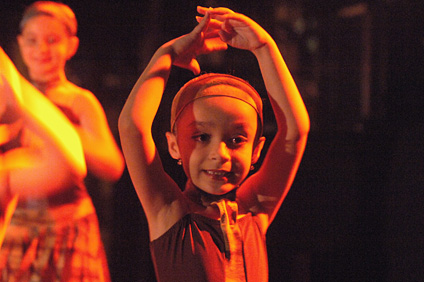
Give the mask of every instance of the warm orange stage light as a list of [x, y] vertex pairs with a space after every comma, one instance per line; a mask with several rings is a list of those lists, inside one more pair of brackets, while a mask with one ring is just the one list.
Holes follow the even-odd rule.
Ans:
[[[87, 171], [81, 141], [76, 131], [68, 120], [59, 109], [54, 106], [46, 97], [21, 76], [2, 48], [0, 46], [0, 244], [3, 238], [6, 226], [12, 215], [17, 203], [18, 198], [33, 197], [44, 197], [70, 186], [63, 184], [83, 179]], [[32, 132], [30, 136], [35, 138], [29, 142], [24, 141], [26, 128]]]
[[[0, 75], [3, 82], [1, 91], [6, 91], [10, 90], [14, 93], [9, 94], [16, 96], [16, 101], [22, 109], [23, 113], [28, 115], [42, 126], [44, 130], [48, 131], [60, 147], [60, 149], [66, 152], [66, 156], [70, 162], [77, 165], [80, 173], [86, 174], [86, 165], [80, 139], [74, 128], [60, 110], [55, 107], [48, 99], [23, 77], [22, 77], [1, 47], [0, 48]], [[0, 140], [3, 140], [2, 136], [0, 136]], [[3, 100], [3, 95], [0, 96]]]

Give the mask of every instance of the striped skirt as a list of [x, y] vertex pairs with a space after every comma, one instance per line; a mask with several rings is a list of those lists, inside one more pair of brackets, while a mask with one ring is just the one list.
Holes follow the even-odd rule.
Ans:
[[7, 230], [5, 238], [0, 251], [0, 282], [34, 282], [38, 281], [59, 282], [110, 282], [110, 278], [105, 254], [99, 231], [97, 216], [94, 212], [80, 218], [57, 221], [45, 220], [44, 216], [29, 215], [28, 211], [22, 212], [17, 209]]

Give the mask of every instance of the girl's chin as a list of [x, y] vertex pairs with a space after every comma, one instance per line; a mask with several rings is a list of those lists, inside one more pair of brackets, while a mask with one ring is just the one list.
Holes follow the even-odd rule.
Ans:
[[222, 187], [218, 189], [216, 188], [212, 188], [208, 187], [207, 189], [200, 188], [202, 187], [196, 187], [205, 193], [215, 196], [223, 196], [235, 190], [238, 187], [233, 185], [230, 187]]
[[193, 186], [197, 189], [202, 191], [208, 194], [218, 196], [224, 195], [232, 191], [238, 187], [240, 185], [237, 185], [233, 183], [228, 183], [228, 181], [212, 181], [212, 182], [207, 179], [207, 181], [202, 181], [190, 179], [189, 181], [188, 179], [188, 185]]

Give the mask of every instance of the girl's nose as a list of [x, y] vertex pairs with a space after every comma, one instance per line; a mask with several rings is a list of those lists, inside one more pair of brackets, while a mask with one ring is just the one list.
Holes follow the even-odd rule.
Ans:
[[229, 150], [225, 142], [220, 142], [214, 146], [212, 146], [209, 157], [213, 160], [217, 160], [223, 163], [229, 160], [230, 159], [230, 155]]

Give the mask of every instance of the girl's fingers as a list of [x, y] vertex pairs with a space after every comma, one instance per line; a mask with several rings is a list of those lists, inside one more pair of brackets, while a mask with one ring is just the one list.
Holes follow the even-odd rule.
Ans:
[[[207, 10], [207, 13], [210, 17], [208, 24], [208, 28], [218, 29], [222, 29], [229, 33], [233, 30], [233, 27], [244, 26], [253, 26], [254, 24], [252, 20], [240, 14], [235, 13], [228, 9], [224, 8], [219, 8], [213, 9], [211, 8]], [[229, 13], [223, 13], [217, 16], [214, 11], [217, 10], [222, 10], [226, 11], [228, 10], [232, 12]], [[196, 18], [199, 23], [204, 19], [198, 16]]]
[[209, 24], [207, 29], [203, 31], [204, 37], [206, 39], [208, 38], [219, 37], [219, 33], [222, 28], [222, 23], [217, 21], [211, 21]]
[[232, 14], [227, 14], [219, 15], [208, 12], [210, 16], [211, 20], [216, 20], [214, 21], [222, 22], [226, 20], [230, 15], [238, 15], [234, 13]]
[[220, 35], [220, 30], [213, 29], [215, 30], [212, 30], [204, 32], [204, 37], [202, 37], [206, 40], [211, 39], [218, 38], [220, 37], [219, 33]]
[[238, 14], [227, 8], [220, 7], [216, 8], [207, 8], [198, 6], [197, 10], [200, 14], [205, 15], [207, 12], [210, 16], [212, 21], [213, 20], [216, 20], [222, 22], [229, 16], [232, 15], [238, 15]]
[[200, 14], [204, 14], [207, 12], [215, 16], [228, 14], [230, 13], [234, 13], [233, 11], [227, 8], [222, 7], [214, 8], [208, 8], [200, 6], [199, 7], [198, 5], [197, 10]]
[[199, 33], [205, 30], [205, 27], [207, 27], [209, 23], [210, 19], [210, 15], [209, 13], [205, 13], [204, 17], [199, 21], [198, 19], [199, 24], [195, 27], [193, 31], [194, 31]]
[[217, 51], [222, 51], [227, 49], [228, 47], [228, 45], [224, 42], [222, 41], [220, 37], [212, 37], [214, 38], [206, 39], [204, 45], [205, 45], [204, 49], [205, 49], [203, 53], [209, 53]]
[[200, 74], [200, 66], [197, 60], [196, 59], [192, 59], [189, 64], [188, 69], [193, 72], [194, 75], [196, 75]]
[[220, 37], [223, 42], [229, 42], [233, 37], [234, 36], [230, 33], [224, 31], [220, 31], [219, 33]]
[[[221, 28], [222, 21], [215, 19], [211, 18], [209, 21], [208, 26], [208, 28], [219, 29]], [[197, 16], [196, 18], [197, 22], [201, 23], [200, 22], [202, 21], [203, 17], [201, 17]]]

